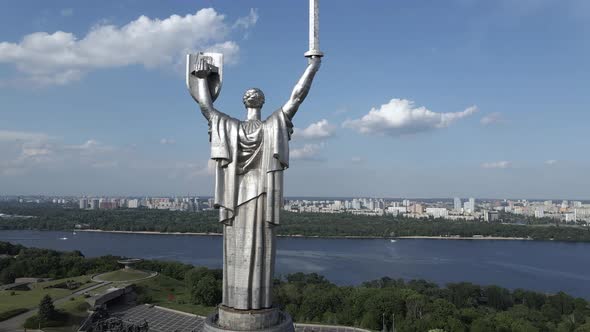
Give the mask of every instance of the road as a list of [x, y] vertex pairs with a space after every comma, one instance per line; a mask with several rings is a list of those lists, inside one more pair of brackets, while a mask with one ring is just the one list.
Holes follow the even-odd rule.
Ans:
[[[0, 322], [0, 332], [24, 331], [22, 326], [26, 320], [36, 314], [38, 309], [35, 308], [16, 316], [4, 321]], [[79, 290], [65, 297], [58, 299], [53, 302], [56, 306], [70, 300], [72, 298], [81, 295], [85, 292], [104, 286], [110, 284], [110, 282], [103, 282], [80, 290]]]

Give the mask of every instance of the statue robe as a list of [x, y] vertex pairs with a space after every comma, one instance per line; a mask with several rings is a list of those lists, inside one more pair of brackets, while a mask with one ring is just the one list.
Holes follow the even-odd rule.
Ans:
[[288, 167], [289, 157], [289, 142], [292, 131], [292, 123], [280, 108], [264, 121], [252, 120], [243, 122], [216, 111], [211, 113], [210, 122], [211, 159], [216, 161], [214, 205], [219, 209], [219, 221], [224, 223], [223, 305], [241, 310], [269, 308], [272, 306], [272, 283], [276, 250], [274, 227], [279, 224], [279, 212], [283, 202], [283, 170]]

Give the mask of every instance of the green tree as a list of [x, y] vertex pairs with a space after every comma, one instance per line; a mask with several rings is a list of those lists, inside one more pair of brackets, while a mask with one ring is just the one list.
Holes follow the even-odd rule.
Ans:
[[52, 298], [48, 295], [45, 295], [40, 302], [39, 306], [38, 315], [40, 321], [42, 322], [46, 322], [50, 321], [55, 318], [56, 314], [56, 312], [55, 307], [54, 307]]
[[199, 280], [191, 292], [191, 296], [193, 303], [198, 304], [209, 306], [213, 306], [221, 302], [221, 287], [219, 281], [215, 279], [212, 275], [206, 275]]
[[575, 329], [575, 332], [590, 332], [590, 321], [582, 325]]

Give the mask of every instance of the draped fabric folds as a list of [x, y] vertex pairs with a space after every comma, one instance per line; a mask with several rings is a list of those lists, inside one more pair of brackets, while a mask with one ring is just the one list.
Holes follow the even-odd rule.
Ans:
[[275, 259], [274, 226], [280, 223], [279, 212], [283, 202], [283, 171], [289, 166], [289, 142], [292, 132], [292, 123], [280, 108], [264, 121], [252, 120], [243, 122], [216, 111], [210, 114], [210, 123], [211, 159], [216, 160], [214, 206], [219, 209], [219, 221], [224, 224], [224, 263], [223, 304], [236, 309], [256, 309], [267, 308], [271, 306], [272, 273]]

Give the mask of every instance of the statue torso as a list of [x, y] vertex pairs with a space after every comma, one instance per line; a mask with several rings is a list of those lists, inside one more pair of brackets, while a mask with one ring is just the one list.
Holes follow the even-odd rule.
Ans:
[[263, 128], [262, 121], [258, 120], [247, 120], [249, 121], [240, 122], [238, 137], [238, 166], [240, 174], [244, 174], [253, 169], [258, 168], [260, 160], [263, 143]]
[[264, 175], [261, 166], [262, 152], [264, 143], [263, 122], [259, 120], [249, 120], [240, 122], [238, 132], [238, 156], [237, 172], [239, 176], [239, 189], [238, 202], [245, 202], [261, 194], [264, 190]]

